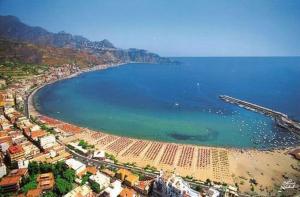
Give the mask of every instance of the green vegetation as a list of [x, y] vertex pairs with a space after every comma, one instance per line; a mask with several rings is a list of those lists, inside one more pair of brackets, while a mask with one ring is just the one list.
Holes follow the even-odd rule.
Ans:
[[156, 172], [157, 170], [157, 168], [153, 166], [147, 165], [146, 166], [144, 169], [146, 171]]
[[40, 162], [40, 163], [33, 161], [34, 162], [30, 162], [28, 167], [29, 173], [30, 176], [24, 182], [22, 188], [22, 192], [26, 192], [30, 189], [36, 188], [36, 177], [41, 173], [53, 172], [55, 179], [55, 186], [53, 191], [50, 191], [43, 195], [44, 196], [50, 197], [55, 196], [61, 196], [67, 193], [71, 190], [73, 189], [73, 184], [75, 180], [76, 176], [74, 170], [67, 167], [64, 162], [60, 161], [55, 164], [45, 163]]
[[84, 185], [89, 179], [89, 178], [92, 174], [89, 172], [87, 172], [82, 178], [81, 185]]
[[188, 176], [184, 177], [187, 179], [191, 179], [189, 180], [193, 179], [193, 176], [186, 175]]
[[36, 75], [41, 74], [48, 70], [50, 66], [46, 65], [30, 64], [17, 62], [11, 61], [6, 61], [1, 63], [0, 64], [0, 78], [6, 79], [7, 81], [7, 83], [9, 83], [13, 81], [13, 79], [19, 79], [17, 78], [27, 77], [31, 75]]
[[118, 161], [114, 155], [110, 154], [105, 152], [105, 156], [106, 158], [111, 160], [115, 163], [118, 163]]
[[42, 196], [45, 197], [57, 197], [57, 196], [54, 192], [50, 191], [48, 192], [47, 192]]
[[90, 182], [91, 186], [91, 189], [96, 193], [100, 193], [101, 189], [100, 190], [100, 185], [97, 183], [93, 181]]
[[80, 143], [79, 141], [78, 146], [80, 146], [84, 149], [94, 148], [94, 145], [90, 145], [85, 141], [84, 140], [80, 140]]
[[61, 196], [62, 195], [67, 193], [72, 190], [73, 186], [72, 187], [72, 183], [71, 183], [66, 180], [62, 178], [58, 177], [59, 178], [55, 179], [55, 189], [54, 191]]
[[135, 167], [136, 166], [136, 162], [131, 162], [133, 163], [127, 162], [123, 164], [126, 166], [131, 166]]
[[27, 193], [28, 191], [28, 190], [37, 188], [36, 176], [32, 176], [29, 178], [29, 182], [28, 182], [24, 185], [22, 187], [22, 191], [23, 193]]

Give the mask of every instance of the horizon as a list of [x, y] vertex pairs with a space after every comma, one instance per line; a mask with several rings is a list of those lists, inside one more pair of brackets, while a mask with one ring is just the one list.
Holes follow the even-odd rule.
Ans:
[[143, 1], [123, 2], [113, 1], [107, 2], [91, 1], [87, 3], [83, 1], [77, 1], [75, 5], [69, 1], [26, 1], [20, 0], [12, 1], [2, 0], [0, 4], [0, 15], [14, 15], [27, 25], [41, 27], [51, 32], [56, 32], [64, 31], [73, 35], [79, 35], [94, 41], [107, 39], [119, 48], [140, 48], [167, 57], [300, 57], [300, 27], [299, 23], [300, 15], [298, 11], [300, 3], [292, 0], [286, 1], [230, 1], [218, 1], [218, 3], [209, 1], [191, 1], [184, 3], [175, 1], [171, 4], [157, 1]]

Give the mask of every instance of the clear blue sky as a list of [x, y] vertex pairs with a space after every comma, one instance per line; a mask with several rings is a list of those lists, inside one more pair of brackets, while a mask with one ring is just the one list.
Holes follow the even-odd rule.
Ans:
[[209, 0], [205, 1], [195, 0], [123, 0], [0, 0], [0, 15], [15, 15], [29, 25], [43, 27], [50, 31], [57, 32], [63, 30], [70, 33], [84, 36], [92, 40], [108, 39], [118, 47], [127, 48], [133, 47], [146, 49], [164, 56], [296, 56], [300, 56], [300, 0], [294, 0]]

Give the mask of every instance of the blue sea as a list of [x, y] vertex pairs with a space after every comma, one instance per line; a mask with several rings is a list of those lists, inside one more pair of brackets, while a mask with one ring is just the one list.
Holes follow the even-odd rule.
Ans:
[[294, 145], [299, 144], [299, 139], [293, 134], [277, 127], [271, 118], [239, 107], [220, 100], [218, 96], [224, 94], [251, 102], [288, 114], [292, 118], [300, 120], [300, 57], [200, 57], [198, 58], [172, 58], [180, 64], [128, 64], [113, 68], [81, 74], [77, 77], [57, 82], [41, 89], [34, 97], [36, 107], [42, 114], [96, 130], [101, 130], [113, 134], [137, 138], [179, 143], [227, 147], [252, 148], [269, 148]]

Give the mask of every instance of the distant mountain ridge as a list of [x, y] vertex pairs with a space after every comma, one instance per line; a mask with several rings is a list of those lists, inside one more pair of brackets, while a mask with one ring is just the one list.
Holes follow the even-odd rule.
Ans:
[[[101, 62], [107, 62], [111, 63], [120, 62], [134, 62], [157, 63], [165, 63], [172, 62], [167, 58], [163, 58], [156, 54], [140, 49], [121, 49], [117, 48], [109, 41], [105, 39], [101, 41], [91, 41], [83, 36], [73, 35], [62, 31], [58, 33], [53, 33], [46, 30], [40, 27], [35, 27], [29, 26], [21, 22], [17, 17], [13, 16], [0, 16], [0, 38], [3, 40], [8, 40], [14, 42], [14, 43], [19, 42], [32, 44], [36, 45], [40, 47], [47, 47], [69, 49], [88, 54], [95, 57], [91, 59], [97, 59]], [[10, 42], [6, 42], [7, 45]]]

